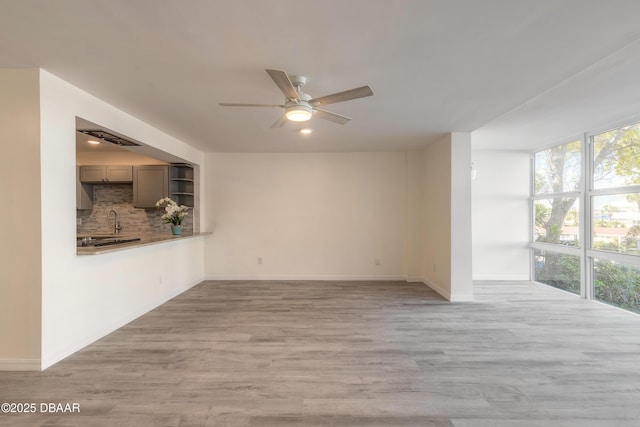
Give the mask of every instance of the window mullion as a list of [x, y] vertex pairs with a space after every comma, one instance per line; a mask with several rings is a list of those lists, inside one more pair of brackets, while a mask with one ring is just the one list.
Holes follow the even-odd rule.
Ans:
[[585, 133], [583, 136], [583, 140], [581, 166], [582, 170], [581, 191], [582, 195], [581, 212], [580, 237], [583, 243], [581, 249], [581, 295], [585, 298], [590, 300], [593, 299], [593, 294], [592, 261], [587, 255], [587, 250], [591, 247], [592, 225], [593, 227], [591, 200], [590, 192], [593, 185], [593, 138]]
[[555, 193], [551, 193], [537, 194], [532, 196], [532, 200], [551, 199], [558, 198], [579, 197], [581, 196], [581, 191], [571, 191], [569, 192]]

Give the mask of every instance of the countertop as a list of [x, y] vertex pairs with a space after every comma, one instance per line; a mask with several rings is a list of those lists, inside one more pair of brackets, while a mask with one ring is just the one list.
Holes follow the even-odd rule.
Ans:
[[211, 232], [200, 232], [198, 233], [187, 233], [177, 236], [170, 233], [162, 234], [134, 234], [130, 233], [116, 234], [89, 234], [85, 235], [79, 234], [77, 238], [90, 237], [109, 237], [126, 239], [131, 238], [140, 238], [140, 240], [131, 242], [108, 246], [96, 247], [91, 246], [77, 247], [77, 255], [99, 255], [107, 253], [125, 250], [145, 246], [160, 244], [172, 241], [201, 237], [212, 234]]

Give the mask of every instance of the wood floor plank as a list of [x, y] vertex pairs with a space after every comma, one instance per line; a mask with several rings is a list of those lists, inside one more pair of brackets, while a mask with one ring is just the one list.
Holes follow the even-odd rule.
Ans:
[[43, 372], [0, 372], [0, 402], [79, 402], [81, 414], [0, 414], [0, 426], [390, 426], [478, 427], [529, 426], [632, 426], [640, 419], [640, 317], [533, 283], [485, 283], [475, 286], [476, 302], [448, 303], [423, 284], [396, 282], [242, 281], [206, 281]]

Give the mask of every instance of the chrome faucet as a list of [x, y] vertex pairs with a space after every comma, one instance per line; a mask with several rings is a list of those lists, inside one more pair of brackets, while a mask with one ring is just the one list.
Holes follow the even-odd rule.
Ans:
[[109, 211], [108, 215], [108, 219], [110, 219], [112, 212], [114, 215], [114, 234], [117, 234], [122, 228], [118, 220], [118, 212], [113, 209]]

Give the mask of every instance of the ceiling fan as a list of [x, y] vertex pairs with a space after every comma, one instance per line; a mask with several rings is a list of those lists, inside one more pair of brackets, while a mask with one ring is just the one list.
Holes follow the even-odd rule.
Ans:
[[311, 118], [312, 114], [324, 119], [340, 124], [346, 124], [352, 118], [319, 108], [320, 107], [326, 105], [374, 95], [369, 85], [317, 98], [313, 98], [309, 95], [302, 92], [302, 88], [306, 82], [306, 78], [302, 76], [289, 76], [286, 71], [267, 69], [266, 71], [285, 96], [285, 104], [255, 104], [233, 103], [219, 103], [220, 106], [229, 107], [260, 107], [283, 108], [286, 112], [270, 127], [275, 128], [282, 127], [287, 120], [299, 122], [306, 121]]

